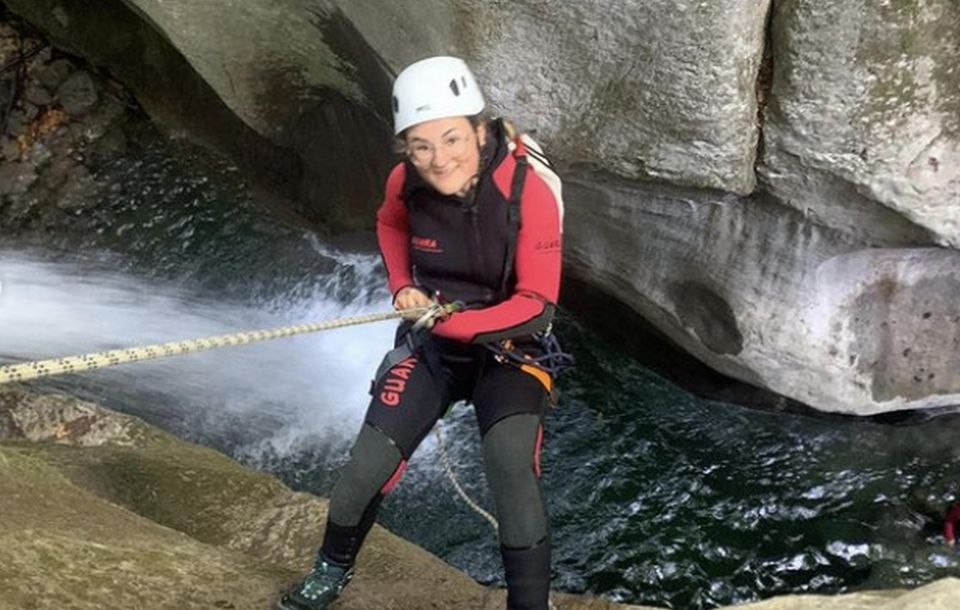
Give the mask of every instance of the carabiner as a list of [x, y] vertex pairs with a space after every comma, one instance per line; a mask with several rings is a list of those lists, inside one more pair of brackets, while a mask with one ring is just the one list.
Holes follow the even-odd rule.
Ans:
[[413, 325], [411, 331], [418, 331], [428, 326], [431, 321], [435, 320], [438, 316], [443, 315], [443, 307], [435, 301], [428, 309]]

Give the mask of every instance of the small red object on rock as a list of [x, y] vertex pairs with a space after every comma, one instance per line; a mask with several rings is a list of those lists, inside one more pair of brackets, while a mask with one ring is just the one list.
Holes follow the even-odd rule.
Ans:
[[960, 502], [952, 506], [947, 512], [945, 518], [943, 528], [944, 537], [949, 545], [953, 546], [956, 542], [956, 527], [960, 519]]

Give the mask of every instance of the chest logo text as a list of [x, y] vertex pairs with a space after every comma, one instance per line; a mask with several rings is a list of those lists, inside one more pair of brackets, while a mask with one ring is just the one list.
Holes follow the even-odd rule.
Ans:
[[415, 236], [411, 237], [411, 244], [414, 249], [421, 251], [435, 253], [442, 253], [443, 251], [439, 246], [438, 240], [434, 238], [430, 238]]

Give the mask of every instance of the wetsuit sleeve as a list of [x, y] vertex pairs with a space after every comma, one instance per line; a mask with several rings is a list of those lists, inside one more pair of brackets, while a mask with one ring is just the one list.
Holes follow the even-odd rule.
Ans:
[[496, 305], [482, 309], [460, 312], [434, 326], [434, 334], [463, 342], [484, 343], [524, 335], [544, 330], [551, 322], [558, 298], [561, 273], [561, 233], [559, 209], [551, 190], [530, 168], [521, 199], [521, 225], [516, 248], [515, 266], [517, 282], [514, 292], [508, 299]]
[[378, 211], [376, 229], [379, 246], [388, 278], [388, 286], [392, 295], [396, 296], [397, 292], [403, 288], [414, 284], [412, 277], [409, 250], [409, 225], [406, 207], [401, 197], [405, 174], [405, 166], [401, 163], [394, 167], [387, 180], [384, 199]]

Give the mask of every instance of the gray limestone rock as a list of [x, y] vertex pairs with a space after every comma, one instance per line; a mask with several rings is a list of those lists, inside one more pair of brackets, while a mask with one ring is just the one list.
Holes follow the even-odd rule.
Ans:
[[29, 60], [30, 70], [34, 66], [47, 64], [51, 61], [53, 54], [53, 49], [47, 42], [40, 39], [34, 38], [35, 44], [43, 45], [41, 49]]
[[0, 135], [0, 153], [6, 161], [15, 161], [20, 159], [20, 152], [16, 140], [9, 137]]
[[8, 7], [37, 25], [57, 44], [92, 61], [129, 86], [154, 120], [175, 133], [188, 135], [225, 153], [276, 201], [285, 204], [285, 216], [323, 222], [336, 229], [369, 227], [390, 162], [389, 79], [386, 67], [345, 18], [327, 0], [248, 1], [241, 10], [224, 10], [222, 1], [103, 0], [93, 12], [85, 0], [9, 0]]
[[63, 6], [58, 4], [54, 6], [51, 12], [52, 15], [59, 25], [63, 28], [69, 28], [71, 20], [69, 15]]
[[32, 143], [24, 152], [22, 157], [25, 162], [28, 162], [38, 169], [38, 173], [42, 171], [41, 167], [54, 157], [54, 153], [47, 144], [47, 141], [39, 140]]
[[[181, 441], [136, 419], [64, 396], [35, 394], [0, 386], [0, 554], [0, 610], [71, 608], [75, 610], [120, 610], [148, 608], [261, 610], [272, 606], [282, 591], [309, 568], [321, 538], [328, 502], [309, 494], [292, 492], [275, 478], [243, 467], [216, 451]], [[378, 526], [374, 526], [357, 566], [356, 580], [336, 604], [342, 610], [449, 608], [493, 610], [504, 607], [505, 592], [481, 586], [465, 574]], [[644, 610], [584, 596], [559, 595], [558, 610]]]
[[97, 141], [117, 123], [125, 117], [126, 109], [123, 104], [111, 97], [102, 96], [100, 104], [80, 120], [72, 123], [70, 128], [82, 143], [91, 143]]
[[5, 120], [6, 116], [14, 101], [14, 97], [17, 90], [17, 85], [15, 75], [9, 74], [0, 74], [0, 121]]
[[873, 249], [864, 241], [824, 227], [766, 196], [743, 198], [654, 185], [641, 185], [600, 175], [567, 174], [567, 225], [589, 227], [589, 231], [567, 231], [565, 247], [567, 267], [572, 276], [610, 288], [610, 296], [631, 306], [686, 351], [722, 373], [823, 410], [865, 416], [898, 410], [959, 405], [960, 397], [960, 252], [939, 248]]
[[24, 392], [10, 386], [0, 386], [0, 439], [24, 439], [32, 441], [44, 441], [89, 447], [106, 445], [133, 446], [143, 443], [145, 425], [137, 420], [102, 408], [95, 404], [75, 399], [66, 395], [52, 394], [36, 394]]
[[78, 165], [76, 161], [69, 157], [61, 157], [52, 161], [45, 169], [43, 173], [43, 182], [45, 187], [50, 190], [56, 190], [66, 182], [71, 173]]
[[70, 212], [74, 212], [96, 206], [98, 202], [99, 187], [84, 165], [76, 164], [69, 168], [65, 181], [56, 192], [56, 204], [59, 209]]
[[91, 156], [98, 162], [108, 159], [121, 154], [127, 149], [127, 138], [123, 128], [119, 125], [113, 125], [96, 141], [90, 150]]
[[457, 52], [473, 67], [493, 109], [507, 114], [525, 129], [534, 130], [554, 156], [567, 163], [601, 167], [623, 177], [750, 193], [755, 187], [754, 165], [758, 138], [756, 84], [763, 48], [769, 0], [718, 0], [710, 3], [691, 0], [626, 1], [613, 5], [594, 2], [549, 3], [538, 0], [496, 3], [479, 0], [381, 2], [345, 0], [336, 3], [395, 70], [424, 55]]
[[62, 106], [65, 112], [72, 116], [81, 116], [87, 113], [95, 107], [99, 99], [97, 87], [92, 76], [87, 71], [79, 70], [69, 75], [56, 90], [55, 97]]
[[[954, 245], [960, 213], [957, 191], [960, 54], [960, 5], [950, 0], [888, 2], [784, 0], [775, 3], [769, 64], [773, 68], [772, 90], [758, 73], [767, 3], [625, 3], [614, 18], [601, 5], [535, 2], [397, 2], [377, 12], [372, 1], [337, 3], [396, 70], [425, 55], [455, 51], [471, 62], [494, 107], [536, 131], [567, 179], [566, 268], [569, 273], [632, 307], [687, 351], [723, 373], [824, 410], [866, 415], [900, 409], [960, 404], [960, 381], [948, 372], [955, 363], [954, 331], [950, 325], [907, 364], [900, 355], [908, 342], [932, 331], [907, 320], [922, 319], [919, 302], [936, 301], [931, 319], [952, 320], [953, 271], [960, 266], [960, 252], [925, 250], [935, 244]], [[863, 262], [860, 274], [889, 256], [910, 268], [894, 307], [877, 303], [882, 294], [852, 273], [832, 276], [833, 284], [814, 281], [847, 255]], [[764, 128], [761, 186], [749, 199], [680, 186], [710, 187], [740, 194], [752, 192], [757, 124]], [[869, 250], [877, 245], [915, 248], [882, 254]], [[756, 95], [767, 104], [757, 113]]]
[[42, 205], [41, 198], [32, 191], [28, 194], [24, 195], [12, 195], [6, 196], [0, 195], [0, 199], [5, 201], [0, 219], [0, 224], [6, 227], [21, 227], [30, 223], [38, 216], [37, 211]]
[[20, 102], [16, 108], [22, 113], [22, 121], [25, 123], [29, 123], [35, 120], [40, 114], [40, 108], [33, 104], [29, 103]]
[[[876, 403], [905, 404], [919, 400], [934, 402], [947, 397], [946, 404], [960, 404], [960, 253], [931, 248], [904, 250], [870, 250], [832, 259], [818, 269], [817, 285], [822, 298], [809, 305], [816, 308], [832, 305], [833, 318], [812, 321], [821, 332], [825, 347], [842, 362], [844, 357], [856, 372], [854, 386], [869, 391], [868, 397]], [[850, 397], [860, 399], [861, 391]], [[841, 395], [838, 387], [830, 392]]]
[[735, 606], [736, 610], [950, 610], [956, 605], [957, 596], [960, 592], [960, 580], [953, 578], [947, 578], [910, 591], [894, 590], [872, 591], [836, 596], [814, 595], [787, 595], [759, 602]]
[[960, 248], [960, 69], [960, 4], [953, 0], [899, 0], [883, 3], [860, 0], [785, 0], [777, 3], [773, 21], [774, 78], [771, 99], [766, 112], [762, 178], [776, 198], [815, 217], [821, 223], [861, 235], [877, 244], [936, 243]]
[[6, 128], [6, 135], [14, 138], [25, 131], [31, 119], [28, 116], [28, 112], [21, 108], [14, 108], [7, 117]]

